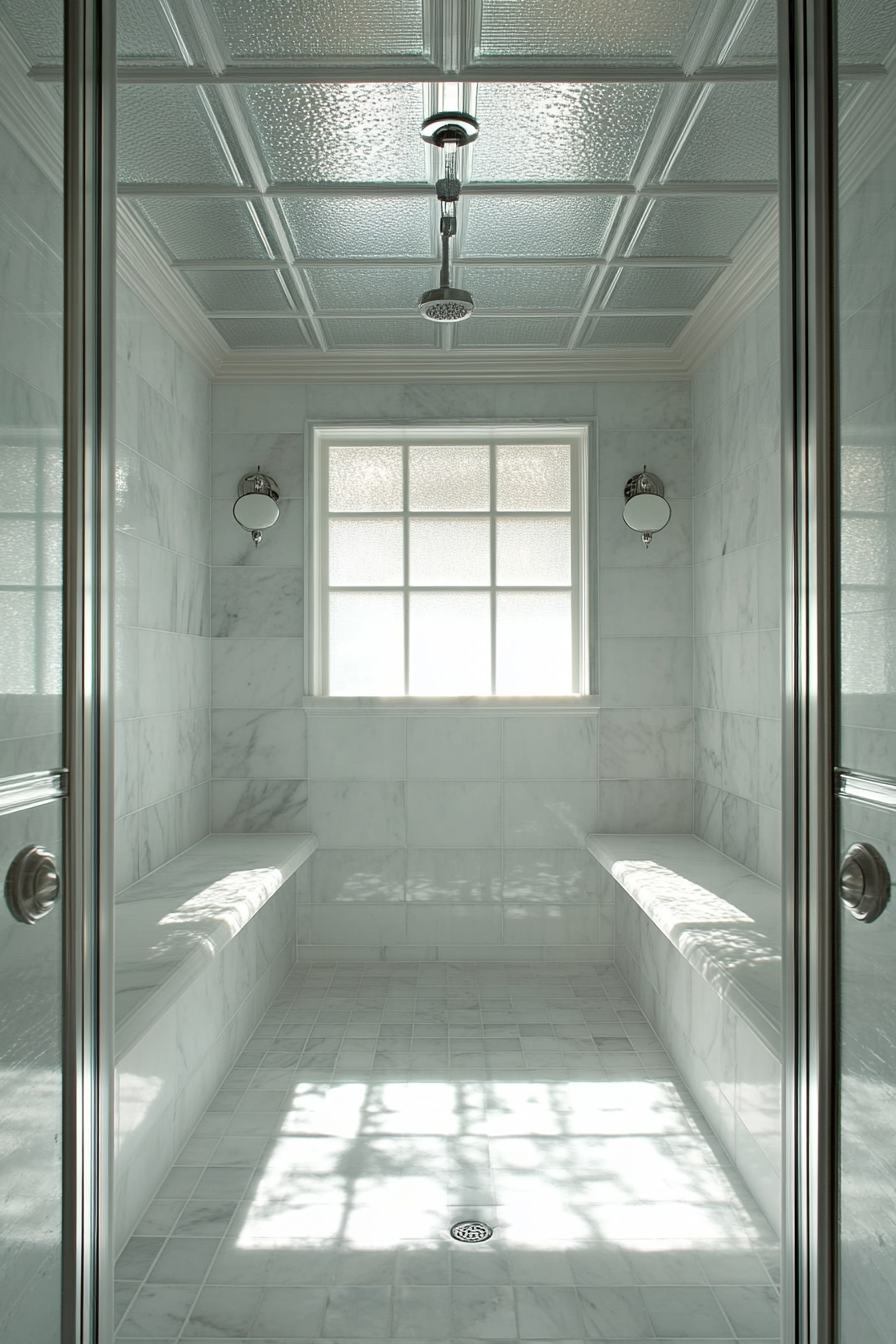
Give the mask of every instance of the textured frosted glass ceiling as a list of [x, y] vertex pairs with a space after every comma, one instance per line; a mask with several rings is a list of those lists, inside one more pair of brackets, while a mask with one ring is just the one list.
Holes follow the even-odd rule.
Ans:
[[[431, 351], [434, 362], [462, 351], [668, 346], [726, 273], [748, 229], [775, 197], [754, 187], [777, 176], [775, 0], [679, 0], [328, 0], [119, 0], [119, 45], [125, 68], [118, 109], [119, 172], [127, 209], [135, 211], [230, 344], [256, 349], [301, 346], [326, 351]], [[418, 297], [439, 282], [438, 209], [433, 186], [445, 163], [418, 135], [425, 114], [461, 105], [478, 118], [481, 137], [459, 160], [463, 191], [451, 261], [452, 284], [471, 290], [476, 307], [470, 321], [451, 327], [425, 323], [416, 313]], [[896, 35], [896, 0], [840, 0], [841, 47], [845, 59], [879, 61]], [[61, 0], [0, 0], [34, 61], [59, 60]], [[746, 61], [767, 66], [741, 82], [702, 76], [706, 68]], [[862, 88], [862, 73], [847, 75], [852, 88]]]
[[307, 346], [308, 341], [300, 322], [290, 320], [240, 319], [213, 319], [214, 325], [230, 346], [249, 348], [293, 348]]
[[700, 0], [641, 0], [636, 5], [629, 0], [606, 0], [598, 5], [592, 0], [482, 0], [481, 35], [476, 54], [482, 56], [512, 55], [517, 57], [547, 55], [582, 56], [595, 55], [634, 59], [650, 56], [671, 59], [678, 53], [700, 6]]
[[[892, 0], [839, 0], [837, 6], [838, 52], [840, 61], [880, 63], [896, 43], [896, 3]], [[776, 51], [777, 23], [776, 0], [760, 0], [758, 5], [734, 44], [728, 59], [735, 64], [773, 59]]]
[[467, 201], [467, 217], [462, 237], [462, 255], [485, 257], [554, 256], [591, 257], [600, 256], [617, 204], [617, 197], [590, 195], [578, 196], [528, 196], [474, 197]]
[[[231, 185], [236, 180], [246, 180], [238, 152], [230, 151], [230, 162], [217, 135], [202, 95], [196, 88], [159, 85], [122, 85], [118, 91], [117, 114], [117, 152], [119, 181], [130, 183], [193, 183], [203, 185]], [[220, 128], [220, 113], [209, 98], [208, 103], [216, 123]], [[236, 179], [231, 164], [238, 168]]]
[[620, 272], [607, 302], [607, 308], [691, 308], [697, 304], [720, 273], [718, 269], [709, 267], [691, 268], [676, 267], [670, 268], [625, 269]]
[[284, 287], [275, 271], [203, 270], [194, 270], [183, 272], [208, 311], [245, 311], [268, 310], [289, 312], [291, 305]]
[[423, 257], [434, 254], [431, 230], [431, 204], [424, 198], [373, 200], [318, 196], [284, 196], [281, 207], [298, 256], [313, 258], [344, 257]]
[[[144, 0], [116, 0], [117, 51], [120, 59], [182, 65], [183, 61], [173, 32], [159, 7]], [[55, 62], [63, 59], [63, 0], [4, 0], [0, 10], [0, 17], [9, 22], [29, 54], [39, 61]], [[182, 30], [191, 46], [192, 33], [189, 23], [182, 21]]]
[[325, 84], [317, 85], [250, 85], [241, 91], [273, 179], [280, 182], [321, 181], [372, 182], [427, 181], [425, 147], [418, 133], [424, 113], [422, 87], [417, 84]]
[[579, 308], [583, 302], [587, 282], [593, 269], [583, 266], [544, 266], [487, 267], [465, 266], [458, 271], [462, 285], [475, 293], [476, 301], [482, 308]]
[[777, 87], [772, 84], [730, 84], [713, 87], [669, 173], [670, 181], [771, 181], [777, 178], [778, 135], [777, 124]]
[[271, 255], [254, 217], [243, 201], [215, 198], [145, 197], [140, 199], [139, 208], [165, 247], [176, 260], [197, 259], [263, 259]]
[[367, 0], [271, 0], [249, 5], [243, 0], [214, 0], [213, 7], [233, 59], [237, 61], [276, 57], [410, 55], [424, 55], [422, 0], [379, 0], [374, 8]]
[[659, 98], [660, 86], [648, 84], [593, 85], [589, 84], [485, 84], [479, 90], [476, 109], [481, 131], [473, 152], [473, 180], [498, 181], [529, 180], [552, 181], [629, 180]]
[[370, 309], [413, 309], [421, 292], [434, 284], [433, 269], [394, 266], [389, 268], [362, 267], [341, 269], [329, 268], [315, 268], [307, 271], [305, 279], [317, 308], [324, 311]]
[[632, 256], [660, 255], [728, 256], [766, 203], [766, 198], [752, 195], [720, 196], [662, 198], [654, 202], [644, 227], [631, 249]]

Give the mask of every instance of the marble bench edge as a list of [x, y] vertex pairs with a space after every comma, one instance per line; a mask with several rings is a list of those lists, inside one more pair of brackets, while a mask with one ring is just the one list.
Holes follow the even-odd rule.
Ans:
[[[156, 883], [165, 867], [175, 870], [180, 860], [196, 860], [204, 845], [208, 849], [222, 839], [233, 840], [233, 849], [239, 851], [239, 841], [243, 841], [247, 849], [266, 839], [280, 843], [293, 838], [297, 843], [279, 863], [281, 878], [277, 884], [251, 912], [248, 918], [235, 929], [222, 924], [207, 936], [205, 950], [194, 948], [176, 964], [168, 975], [119, 1020], [116, 1014], [115, 1031], [115, 1061], [117, 1066], [141, 1039], [225, 947], [244, 929], [251, 919], [307, 861], [318, 846], [317, 836], [309, 832], [293, 833], [273, 833], [269, 836], [259, 833], [211, 833], [142, 881]], [[116, 921], [127, 917], [125, 913], [129, 906], [139, 909], [142, 901], [127, 894], [142, 884], [137, 883], [120, 895], [126, 898], [116, 905]]]
[[[662, 850], [662, 846], [684, 848], [683, 841], [699, 859], [706, 859], [716, 866], [729, 869], [734, 880], [748, 879], [780, 896], [780, 889], [693, 835], [648, 833], [594, 833], [586, 835], [586, 847], [592, 856], [627, 893], [667, 939], [730, 1008], [742, 1018], [779, 1060], [782, 1052], [781, 1025], [749, 990], [732, 975], [730, 968], [707, 941], [694, 940], [684, 948], [656, 919], [640, 898], [638, 892], [613, 872], [613, 864], [620, 861], [620, 850], [650, 846]], [[708, 884], [705, 889], [728, 901], [729, 895], [714, 893]], [[665, 866], [676, 871], [667, 853]], [[686, 879], [697, 883], [698, 879], [682, 874]]]

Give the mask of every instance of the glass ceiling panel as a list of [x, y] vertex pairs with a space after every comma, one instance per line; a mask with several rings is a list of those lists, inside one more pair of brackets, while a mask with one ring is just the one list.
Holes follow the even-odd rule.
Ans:
[[772, 83], [719, 84], [713, 87], [668, 175], [671, 181], [774, 181], [778, 174], [777, 84]]
[[398, 267], [351, 267], [343, 269], [313, 268], [304, 272], [304, 277], [318, 310], [331, 312], [343, 309], [364, 310], [407, 308], [415, 310], [421, 293], [438, 283], [438, 269], [402, 266]]
[[144, 197], [132, 199], [175, 260], [264, 259], [271, 255], [262, 240], [246, 202], [232, 199], [209, 198]]
[[262, 4], [249, 5], [243, 0], [214, 0], [214, 9], [233, 58], [237, 61], [274, 60], [327, 56], [391, 56], [424, 54], [422, 0], [378, 0], [374, 8], [365, 0], [267, 0]]
[[273, 179], [282, 182], [315, 181], [375, 182], [426, 181], [425, 145], [418, 132], [424, 115], [423, 85], [405, 84], [246, 85], [241, 92]]
[[661, 87], [654, 84], [479, 84], [475, 114], [480, 124], [480, 136], [473, 150], [472, 180], [487, 181], [540, 180], [587, 181], [601, 180], [628, 181], [657, 104]]
[[641, 0], [636, 5], [629, 0], [605, 0], [598, 6], [591, 0], [482, 0], [481, 34], [477, 47], [477, 56], [597, 56], [627, 59], [674, 59], [681, 48], [691, 23], [700, 6], [700, 0]]
[[458, 268], [458, 277], [463, 287], [472, 291], [476, 305], [481, 308], [547, 308], [560, 309], [579, 308], [584, 300], [584, 292], [593, 268], [582, 266], [566, 266], [544, 267], [515, 266], [509, 267], [490, 266], [486, 267], [465, 266]]
[[560, 348], [564, 346], [571, 330], [573, 318], [547, 319], [526, 319], [478, 317], [474, 314], [472, 318], [456, 327], [456, 342], [459, 347], [492, 347], [525, 346]]
[[896, 3], [892, 0], [840, 0], [837, 10], [838, 33], [837, 38], [839, 61], [863, 61], [881, 63], [896, 43]]
[[[156, 5], [148, 0], [117, 0], [117, 50], [120, 58], [182, 66], [183, 61], [171, 28]], [[31, 56], [39, 62], [57, 63], [63, 60], [63, 0], [3, 0], [0, 11], [4, 21], [9, 21]]]
[[645, 226], [630, 251], [635, 256], [655, 255], [664, 256], [729, 256], [752, 222], [769, 201], [769, 197], [748, 195], [660, 198], [653, 201]]
[[606, 318], [595, 322], [584, 344], [588, 346], [669, 346], [688, 322], [689, 318]]
[[[838, 31], [838, 53], [840, 61], [879, 63], [896, 42], [896, 3], [892, 0], [841, 0], [837, 7]], [[761, 0], [728, 57], [729, 63], [746, 63], [775, 60], [777, 48], [777, 16], [775, 0]]]
[[424, 257], [432, 255], [431, 217], [432, 203], [428, 198], [400, 198], [366, 201], [354, 198], [307, 196], [281, 197], [280, 204], [299, 257]]
[[289, 301], [276, 271], [258, 270], [185, 270], [181, 272], [195, 291], [207, 310], [212, 311], [289, 311], [292, 306]]
[[284, 348], [307, 347], [309, 343], [301, 322], [285, 319], [212, 319], [213, 324], [232, 348], [266, 348], [275, 347]]
[[[117, 96], [117, 160], [119, 181], [130, 183], [166, 183], [212, 185], [234, 184], [234, 174], [210, 121], [197, 88], [175, 85], [121, 84]], [[236, 164], [244, 182], [242, 165]]]
[[440, 343], [438, 325], [416, 316], [408, 319], [327, 319], [323, 323], [326, 339], [334, 348], [370, 348], [403, 346], [415, 348], [437, 347]]
[[620, 198], [589, 194], [580, 196], [541, 196], [471, 197], [466, 200], [467, 215], [461, 234], [461, 253], [468, 256], [551, 256], [596, 257], [601, 255], [607, 232]]
[[760, 63], [775, 60], [777, 51], [777, 0], [760, 0], [732, 48], [727, 60], [728, 64]]
[[607, 304], [608, 308], [648, 308], [669, 307], [674, 308], [695, 307], [721, 272], [719, 268], [703, 267], [699, 268], [637, 268], [623, 269]]

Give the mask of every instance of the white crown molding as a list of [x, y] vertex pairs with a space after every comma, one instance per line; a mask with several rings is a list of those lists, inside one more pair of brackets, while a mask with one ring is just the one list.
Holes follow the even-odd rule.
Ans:
[[63, 184], [64, 120], [63, 104], [57, 86], [42, 86], [28, 78], [30, 62], [7, 28], [0, 22], [0, 119], [23, 150], [61, 193]]
[[763, 211], [748, 231], [734, 256], [732, 265], [725, 270], [699, 305], [694, 314], [673, 344], [672, 349], [689, 373], [693, 373], [715, 350], [719, 348], [752, 308], [773, 289], [778, 280], [778, 256], [779, 250], [777, 202], [772, 202]]
[[147, 307], [183, 349], [191, 356], [210, 379], [215, 379], [229, 350], [227, 343], [205, 315], [198, 301], [148, 233], [135, 212], [126, 202], [120, 200], [117, 215], [117, 256], [119, 277], [131, 286]]
[[371, 350], [311, 351], [307, 349], [230, 350], [219, 368], [216, 381], [383, 381], [400, 382], [457, 380], [467, 382], [523, 381], [532, 382], [585, 382], [597, 379], [682, 378], [690, 375], [678, 356], [664, 346], [647, 349], [626, 348], [561, 351], [521, 348], [439, 351]]
[[[778, 202], [771, 202], [752, 225], [733, 258], [733, 263], [713, 286], [671, 348], [689, 371], [694, 372], [727, 338], [754, 306], [772, 290], [779, 278]], [[870, 175], [882, 158], [896, 147], [896, 67], [891, 54], [887, 59], [888, 72], [885, 78], [865, 84], [848, 107], [840, 127], [839, 148], [840, 173], [839, 178], [840, 200], [847, 200]]]
[[882, 158], [896, 146], [896, 52], [890, 52], [886, 61], [888, 72], [885, 78], [863, 85], [848, 108], [840, 129], [839, 158], [839, 183], [841, 200], [849, 198], [867, 177]]
[[[121, 202], [117, 212], [117, 267], [120, 278], [128, 283], [176, 341], [193, 357], [210, 379], [214, 377], [228, 346], [205, 315], [195, 297], [141, 224], [133, 208]], [[29, 61], [7, 29], [0, 23], [0, 120], [31, 160], [61, 193], [63, 185], [63, 155], [64, 111], [58, 88], [29, 79]]]

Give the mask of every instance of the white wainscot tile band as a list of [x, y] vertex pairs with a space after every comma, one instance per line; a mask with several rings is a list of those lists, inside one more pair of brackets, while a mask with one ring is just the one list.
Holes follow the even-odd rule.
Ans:
[[700, 1106], [772, 1225], [780, 1227], [781, 1127], [781, 890], [691, 835], [630, 835], [590, 834], [586, 842], [616, 894], [616, 962]]

